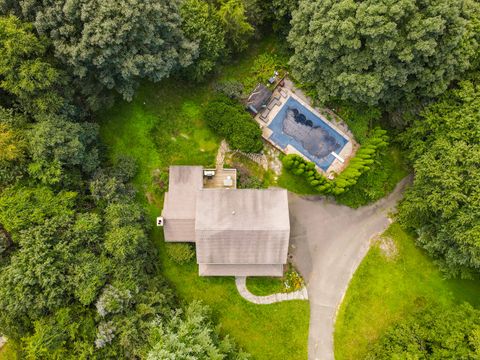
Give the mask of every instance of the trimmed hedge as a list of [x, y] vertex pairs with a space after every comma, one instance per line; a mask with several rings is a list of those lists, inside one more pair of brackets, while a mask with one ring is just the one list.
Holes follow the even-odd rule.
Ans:
[[375, 159], [381, 150], [388, 146], [388, 137], [385, 130], [379, 128], [375, 128], [363, 145], [357, 152], [355, 157], [351, 159], [347, 168], [334, 179], [329, 180], [317, 171], [314, 163], [306, 160], [300, 156], [295, 154], [286, 155], [282, 160], [283, 166], [294, 175], [305, 177], [308, 182], [314, 189], [320, 193], [338, 195], [348, 191], [349, 188], [354, 185], [362, 174], [370, 170], [370, 165], [374, 163]]
[[261, 136], [262, 133], [260, 128], [242, 106], [235, 101], [225, 96], [218, 96], [209, 102], [206, 107], [203, 115], [207, 125], [218, 134], [226, 139], [232, 149], [237, 149], [245, 152], [256, 153], [261, 151], [263, 147]]

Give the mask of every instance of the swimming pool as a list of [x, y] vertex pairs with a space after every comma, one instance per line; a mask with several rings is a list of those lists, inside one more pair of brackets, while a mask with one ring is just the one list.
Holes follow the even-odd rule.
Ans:
[[322, 169], [326, 171], [335, 159], [333, 152], [339, 154], [344, 147], [348, 143], [348, 139], [331, 127], [327, 122], [307, 108], [294, 98], [290, 96], [268, 126], [272, 132], [268, 139], [284, 149], [290, 144]]

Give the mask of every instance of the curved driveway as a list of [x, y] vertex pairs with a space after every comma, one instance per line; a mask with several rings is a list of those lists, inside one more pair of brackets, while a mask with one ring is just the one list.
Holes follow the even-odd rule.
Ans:
[[410, 178], [405, 178], [399, 183], [394, 191], [387, 197], [370, 206], [354, 209], [339, 205], [323, 198], [313, 197], [301, 197], [289, 193], [289, 201], [291, 221], [291, 243], [290, 252], [293, 257], [293, 262], [306, 280], [310, 305], [309, 360], [334, 360], [333, 343], [333, 335], [336, 313], [344, 295], [351, 277], [368, 250], [370, 241], [373, 236], [384, 231], [390, 223], [388, 215], [394, 208]]

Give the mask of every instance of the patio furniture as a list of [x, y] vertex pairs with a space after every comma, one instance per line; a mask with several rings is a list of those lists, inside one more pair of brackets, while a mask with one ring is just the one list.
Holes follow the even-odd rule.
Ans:
[[284, 98], [287, 98], [287, 92], [282, 89], [279, 91], [280, 95]]
[[212, 176], [215, 176], [215, 170], [204, 170], [203, 173], [204, 177], [206, 177], [210, 179], [214, 177]]
[[266, 122], [268, 116], [270, 112], [270, 110], [269, 109], [265, 109], [260, 115], [260, 119], [265, 122]]
[[268, 104], [267, 108], [268, 110], [272, 110], [275, 105], [279, 105], [281, 103], [278, 100], [274, 99]]
[[224, 183], [223, 181], [225, 187], [231, 187], [233, 185], [233, 181], [231, 176], [229, 175], [224, 179]]

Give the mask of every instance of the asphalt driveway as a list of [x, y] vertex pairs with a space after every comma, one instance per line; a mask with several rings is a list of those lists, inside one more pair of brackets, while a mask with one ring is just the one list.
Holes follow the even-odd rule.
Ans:
[[397, 186], [393, 193], [374, 204], [354, 210], [345, 206], [338, 205], [326, 199], [315, 197], [302, 197], [289, 193], [289, 200], [291, 224], [291, 245], [290, 252], [293, 256], [293, 261], [306, 281], [310, 303], [309, 360], [334, 360], [333, 343], [334, 324], [337, 310], [342, 300], [350, 280], [354, 272], [367, 252], [371, 238], [385, 230], [390, 222], [388, 215], [394, 208], [409, 180], [405, 178]]

